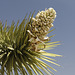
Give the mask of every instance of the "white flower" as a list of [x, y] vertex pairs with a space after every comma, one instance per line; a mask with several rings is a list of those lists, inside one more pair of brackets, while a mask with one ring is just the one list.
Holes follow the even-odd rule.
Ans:
[[45, 36], [44, 39], [45, 40], [49, 39], [49, 37], [47, 36]]
[[40, 13], [39, 12], [36, 16], [36, 18], [39, 18]]
[[53, 27], [54, 26], [51, 22], [51, 27]]
[[38, 31], [38, 30], [35, 26], [35, 31], [39, 32]]
[[51, 12], [53, 12], [54, 9], [52, 8], [47, 9]]
[[33, 21], [35, 21], [35, 18], [32, 18]]

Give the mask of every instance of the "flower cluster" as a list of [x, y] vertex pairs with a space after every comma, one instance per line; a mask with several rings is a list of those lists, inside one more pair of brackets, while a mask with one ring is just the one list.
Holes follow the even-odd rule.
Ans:
[[[53, 27], [53, 24], [52, 24], [54, 20], [56, 17], [56, 11], [52, 8], [48, 8], [50, 9], [45, 9], [47, 10], [43, 11], [38, 12], [35, 18], [32, 18], [31, 30], [29, 32], [33, 37], [28, 41], [32, 42], [36, 42], [36, 40], [41, 42], [42, 44], [44, 40], [48, 40], [49, 38], [45, 35], [47, 35], [50, 28]], [[37, 38], [32, 38], [35, 37]], [[35, 44], [34, 43], [34, 45], [35, 45]]]
[[37, 37], [39, 37], [41, 40], [41, 37], [45, 37], [47, 34], [49, 30], [53, 25], [54, 24], [52, 24], [56, 16], [56, 13], [54, 9], [52, 8], [47, 9], [49, 10], [42, 11], [37, 14], [35, 18], [32, 18], [33, 22], [32, 23], [32, 30], [31, 31], [33, 34], [34, 35]]

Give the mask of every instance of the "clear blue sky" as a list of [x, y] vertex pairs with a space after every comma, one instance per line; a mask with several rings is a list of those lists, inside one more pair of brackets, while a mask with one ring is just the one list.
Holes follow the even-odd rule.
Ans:
[[[54, 28], [56, 28], [56, 30], [52, 32], [51, 36], [53, 34], [56, 34], [56, 36], [52, 38], [52, 41], [61, 41], [61, 46], [56, 47], [55, 49], [49, 51], [51, 52], [59, 54], [62, 54], [63, 56], [62, 58], [58, 57], [59, 58], [55, 58], [57, 59], [59, 64], [63, 66], [61, 67], [53, 66], [53, 65], [51, 66], [56, 67], [54, 68], [58, 70], [58, 72], [54, 72], [55, 74], [56, 75], [75, 75], [75, 0], [0, 0], [0, 20], [4, 22], [5, 24], [5, 20], [7, 20], [8, 24], [12, 24], [11, 23], [13, 19], [17, 24], [17, 20], [20, 20], [20, 22], [22, 21], [26, 14], [27, 13], [31, 12], [32, 11], [36, 10], [36, 14], [38, 11], [39, 10], [44, 10], [46, 8], [52, 7], [56, 10], [57, 14], [57, 18], [55, 20], [54, 24]], [[47, 63], [50, 65], [52, 64]]]

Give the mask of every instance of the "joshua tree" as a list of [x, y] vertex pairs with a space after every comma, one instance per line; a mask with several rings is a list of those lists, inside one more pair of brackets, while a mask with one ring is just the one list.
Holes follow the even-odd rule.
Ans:
[[53, 22], [56, 17], [56, 12], [53, 8], [49, 8], [44, 11], [39, 11], [35, 17], [35, 19], [33, 16], [34, 12], [31, 16], [31, 13], [27, 19], [26, 15], [25, 17], [20, 25], [19, 24], [19, 20], [16, 25], [14, 24], [16, 23], [12, 22], [12, 25], [8, 27], [7, 22], [7, 20], [4, 26], [1, 21], [0, 24], [0, 75], [20, 75], [18, 74], [23, 75], [34, 75], [34, 72], [37, 75], [53, 75], [53, 73], [49, 70], [51, 69], [55, 71], [57, 71], [49, 65], [44, 62], [45, 61], [49, 62], [58, 66], [60, 66], [59, 64], [55, 63], [55, 59], [49, 57], [51, 57], [62, 56], [60, 55], [46, 52], [46, 50], [48, 50], [52, 49], [52, 48], [57, 46], [59, 41], [53, 42], [49, 41], [51, 40], [51, 37], [55, 36], [53, 35], [48, 37], [47, 34], [51, 33], [54, 29], [50, 30], [51, 27], [53, 27]]

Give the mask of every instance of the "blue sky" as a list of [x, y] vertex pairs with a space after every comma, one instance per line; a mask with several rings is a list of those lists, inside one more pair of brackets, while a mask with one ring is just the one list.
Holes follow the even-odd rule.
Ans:
[[[19, 19], [21, 23], [21, 21], [22, 21], [26, 14], [27, 12], [29, 15], [29, 12], [36, 10], [35, 14], [40, 10], [45, 10], [43, 9], [51, 7], [55, 9], [57, 13], [57, 18], [55, 20], [54, 24], [54, 28], [55, 28], [57, 29], [50, 34], [48, 35], [56, 34], [56, 36], [52, 38], [52, 41], [61, 41], [61, 45], [52, 50], [48, 51], [50, 52], [60, 54], [64, 56], [61, 59], [60, 57], [56, 58], [58, 61], [58, 63], [63, 67], [59, 67], [52, 65], [56, 70], [57, 68], [58, 72], [54, 72], [55, 74], [56, 75], [75, 75], [75, 0], [0, 0], [0, 20], [4, 22], [2, 23], [5, 23], [6, 19], [9, 26], [12, 22], [12, 20], [14, 20], [16, 24]], [[52, 64], [47, 63], [50, 65]]]

